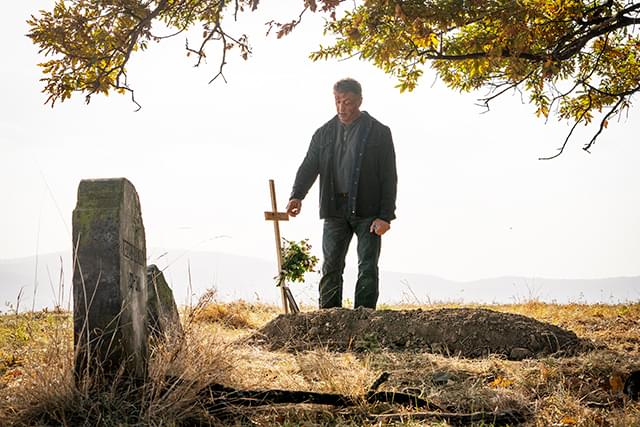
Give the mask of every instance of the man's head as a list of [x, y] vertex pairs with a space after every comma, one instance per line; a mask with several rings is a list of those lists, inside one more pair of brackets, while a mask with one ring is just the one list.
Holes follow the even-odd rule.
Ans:
[[335, 83], [333, 89], [337, 113], [340, 121], [345, 124], [349, 124], [359, 117], [360, 113], [360, 106], [362, 102], [362, 91], [360, 83], [353, 79], [349, 78], [345, 78]]

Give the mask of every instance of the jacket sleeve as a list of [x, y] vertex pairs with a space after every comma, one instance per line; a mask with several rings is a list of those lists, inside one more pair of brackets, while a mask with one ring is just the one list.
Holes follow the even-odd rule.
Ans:
[[387, 126], [384, 131], [383, 144], [384, 149], [381, 154], [380, 163], [381, 176], [382, 180], [381, 184], [380, 219], [390, 222], [397, 217], [395, 216], [397, 187], [397, 177], [395, 153], [392, 136], [390, 130]]
[[319, 174], [320, 168], [320, 139], [317, 131], [312, 138], [312, 139], [305, 157], [297, 172], [291, 194], [289, 199], [304, 199], [311, 187], [314, 183]]

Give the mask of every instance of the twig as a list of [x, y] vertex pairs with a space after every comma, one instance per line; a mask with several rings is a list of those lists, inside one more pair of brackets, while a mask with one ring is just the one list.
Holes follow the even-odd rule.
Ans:
[[516, 82], [510, 83], [508, 82], [504, 82], [501, 84], [496, 85], [495, 90], [499, 89], [502, 85], [507, 87], [498, 92], [484, 98], [477, 99], [482, 103], [482, 107], [486, 108], [486, 112], [490, 110], [489, 103], [511, 89], [516, 89], [521, 84], [525, 81], [530, 78], [534, 71], [531, 71], [524, 77]]
[[220, 62], [218, 73], [209, 81], [209, 85], [219, 77], [222, 77], [223, 80], [226, 84], [227, 82], [226, 78], [223, 73], [223, 69], [226, 64], [226, 58], [227, 48], [226, 35], [223, 31], [220, 34], [222, 41], [222, 56]]
[[566, 147], [566, 146], [574, 131], [577, 126], [582, 120], [591, 107], [591, 97], [589, 104], [582, 112], [579, 118], [575, 122], [572, 127], [569, 133], [565, 139], [562, 145], [558, 150], [557, 154], [547, 157], [542, 157], [538, 160], [550, 160], [555, 158], [561, 155]]
[[616, 113], [620, 105], [624, 102], [625, 98], [624, 96], [620, 96], [618, 101], [606, 115], [602, 119], [598, 130], [594, 136], [591, 139], [583, 148], [584, 151], [589, 152], [589, 150], [596, 141], [596, 140], [603, 130], [608, 124], [608, 121], [611, 116]]
[[373, 382], [368, 391], [368, 394], [372, 394], [376, 392], [380, 386], [382, 384], [387, 381], [390, 377], [390, 373], [385, 371], [381, 373], [379, 377]]
[[444, 420], [451, 424], [462, 425], [482, 422], [486, 422], [496, 426], [510, 425], [511, 426], [520, 424], [526, 421], [526, 414], [520, 411], [514, 410], [499, 412], [484, 412], [462, 413], [432, 412], [423, 412], [374, 415], [369, 416], [372, 420], [377, 421], [391, 422], [396, 421], [405, 422], [411, 420], [422, 420], [436, 418], [434, 419]]
[[431, 402], [421, 398], [413, 394], [389, 391], [380, 391], [372, 394], [368, 394], [366, 400], [369, 403], [388, 403], [402, 405], [411, 408], [425, 408], [431, 411], [441, 411], [443, 408]]

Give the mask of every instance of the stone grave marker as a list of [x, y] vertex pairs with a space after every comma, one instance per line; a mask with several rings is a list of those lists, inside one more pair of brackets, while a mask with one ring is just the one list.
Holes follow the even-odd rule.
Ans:
[[154, 264], [150, 264], [147, 268], [148, 306], [148, 315], [149, 331], [151, 336], [162, 338], [168, 335], [175, 334], [181, 335], [183, 331], [180, 323], [179, 314], [172, 291], [167, 282], [162, 271]]
[[75, 373], [78, 379], [97, 372], [102, 372], [109, 377], [122, 367], [126, 375], [136, 377], [146, 376], [148, 354], [147, 291], [146, 241], [138, 194], [133, 185], [125, 178], [113, 179], [83, 180], [79, 183], [77, 204], [73, 214], [73, 239], [75, 259], [73, 279], [74, 313]]

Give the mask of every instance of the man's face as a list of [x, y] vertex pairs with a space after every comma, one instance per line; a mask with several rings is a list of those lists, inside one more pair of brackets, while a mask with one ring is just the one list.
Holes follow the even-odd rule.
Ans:
[[345, 124], [348, 124], [352, 122], [359, 116], [360, 112], [359, 109], [363, 99], [359, 96], [351, 92], [340, 92], [334, 91], [334, 95], [337, 113], [340, 121]]

